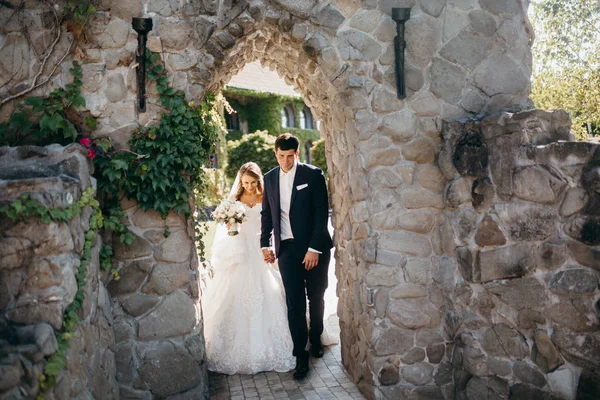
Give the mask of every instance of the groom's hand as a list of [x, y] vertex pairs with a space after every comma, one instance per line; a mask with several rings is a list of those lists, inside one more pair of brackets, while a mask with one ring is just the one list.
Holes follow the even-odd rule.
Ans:
[[315, 252], [309, 250], [306, 254], [302, 263], [304, 264], [306, 270], [309, 271], [315, 267], [317, 266], [319, 258], [319, 254]]

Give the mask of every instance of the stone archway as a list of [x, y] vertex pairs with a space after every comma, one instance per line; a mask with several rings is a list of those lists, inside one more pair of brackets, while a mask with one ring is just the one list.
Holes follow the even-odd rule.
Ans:
[[[88, 111], [99, 120], [93, 138], [110, 137], [117, 145], [126, 146], [133, 128], [155, 121], [160, 114], [154, 89], [149, 87], [148, 113], [136, 113], [135, 62], [136, 35], [129, 22], [133, 16], [153, 17], [154, 27], [148, 46], [163, 54], [173, 87], [184, 90], [191, 101], [220, 86], [247, 61], [259, 59], [277, 70], [299, 89], [324, 126], [336, 235], [338, 288], [343, 362], [367, 398], [545, 398], [557, 394], [567, 399], [598, 392], [599, 305], [598, 262], [600, 258], [598, 177], [600, 148], [594, 143], [568, 143], [570, 119], [564, 112], [534, 110], [528, 97], [531, 56], [524, 4], [516, 0], [399, 0], [393, 5], [411, 7], [411, 18], [406, 25], [406, 100], [395, 98], [392, 4], [387, 0], [171, 0], [100, 0], [101, 10], [90, 16], [86, 43], [81, 43], [82, 91]], [[171, 236], [164, 238], [164, 222], [156, 212], [142, 212], [133, 201], [123, 201], [121, 205], [135, 239], [132, 246], [115, 245], [115, 265], [122, 279], [108, 283], [109, 298], [98, 281], [98, 260], [87, 281], [92, 300], [83, 304], [85, 319], [69, 351], [74, 352], [60, 388], [82, 394], [85, 384], [100, 394], [103, 382], [112, 382], [113, 349], [121, 398], [205, 398], [207, 392], [197, 260], [189, 222], [173, 213], [166, 220]], [[4, 164], [20, 163], [28, 172], [35, 163], [78, 176], [82, 187], [88, 187], [89, 176], [82, 148], [53, 146], [2, 150]], [[28, 286], [20, 299], [26, 307], [2, 311], [16, 324], [48, 322], [58, 328], [63, 305], [53, 296], [30, 296]], [[1, 250], [14, 264], [3, 284], [11, 286], [0, 302], [10, 308], [27, 259], [14, 254], [15, 242], [9, 236]], [[28, 41], [9, 24], [0, 29], [11, 37], [2, 44], [3, 55]], [[61, 179], [58, 186], [37, 182], [48, 200], [65, 191]], [[27, 313], [32, 300], [37, 312], [52, 303], [51, 314]], [[82, 247], [83, 230], [72, 230], [73, 243]], [[14, 199], [30, 186], [15, 181]], [[72, 279], [51, 282], [75, 290]], [[105, 343], [109, 350], [97, 352], [94, 343]], [[59, 248], [72, 259], [71, 244]], [[36, 243], [23, 236], [24, 249]], [[41, 327], [40, 336], [48, 337], [49, 327]], [[66, 69], [55, 80], [67, 81]], [[63, 226], [64, 239], [70, 243], [67, 226]], [[38, 22], [40, 10], [29, 10]], [[112, 347], [111, 326], [117, 343]], [[114, 394], [114, 386], [102, 393]]]
[[[407, 100], [398, 100], [395, 91], [393, 40], [396, 33], [389, 2], [286, 0], [236, 2], [227, 0], [167, 4], [148, 2], [141, 9], [154, 19], [154, 30], [149, 37], [148, 48], [163, 53], [175, 88], [184, 90], [190, 100], [221, 88], [244, 64], [257, 59], [278, 71], [290, 84], [298, 88], [323, 126], [330, 176], [330, 194], [334, 215], [342, 357], [345, 366], [368, 398], [397, 397], [412, 392], [441, 396], [442, 390], [433, 377], [444, 373], [451, 349], [442, 329], [445, 303], [439, 283], [439, 263], [444, 252], [440, 232], [446, 179], [436, 163], [441, 144], [441, 120], [527, 106], [529, 59], [530, 54], [520, 8], [513, 7], [511, 2], [468, 1], [454, 2], [403, 1], [401, 5], [413, 7], [413, 15], [407, 26]], [[166, 240], [157, 233], [162, 221], [155, 215], [141, 212], [132, 204], [123, 204], [136, 239], [135, 247], [116, 250], [123, 263], [123, 280], [110, 290], [117, 301], [114, 313], [118, 352], [118, 379], [124, 391], [133, 395], [205, 395], [205, 381], [202, 375], [204, 358], [197, 281], [197, 262], [186, 222], [172, 215], [167, 221], [173, 234]], [[150, 97], [147, 113], [134, 116], [144, 125], [157, 117], [159, 109]], [[116, 18], [100, 34], [114, 38], [120, 19]], [[114, 9], [115, 17], [127, 18], [128, 10]], [[116, 111], [103, 122], [114, 125]], [[133, 102], [133, 92], [119, 102]], [[114, 57], [124, 50], [105, 50]], [[119, 141], [119, 129], [109, 135]], [[506, 73], [496, 70], [495, 65], [505, 66]]]

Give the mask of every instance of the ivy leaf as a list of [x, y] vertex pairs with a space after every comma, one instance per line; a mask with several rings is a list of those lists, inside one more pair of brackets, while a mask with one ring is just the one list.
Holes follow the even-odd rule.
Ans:
[[111, 163], [115, 169], [119, 169], [126, 170], [128, 167], [128, 165], [126, 161], [119, 159], [115, 159], [111, 160]]
[[39, 112], [43, 106], [44, 102], [44, 101], [41, 97], [35, 96], [31, 96], [33, 97], [29, 97], [25, 100], [25, 104], [33, 107], [34, 112]]
[[[94, 130], [96, 129], [97, 125], [97, 121], [94, 117], [90, 116], [87, 116], [84, 118], [84, 122], [89, 129]], [[105, 148], [102, 146], [101, 146], [106, 153], [108, 150], [108, 144], [106, 148]]]
[[76, 96], [73, 101], [73, 107], [77, 108], [78, 107], [85, 107], [86, 103], [84, 98], [83, 97], [79, 95], [80, 96]]

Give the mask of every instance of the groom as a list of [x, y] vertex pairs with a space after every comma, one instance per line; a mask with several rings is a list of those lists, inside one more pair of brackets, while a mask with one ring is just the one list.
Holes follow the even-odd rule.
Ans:
[[[265, 174], [261, 226], [261, 245], [265, 261], [272, 263], [277, 257], [285, 291], [289, 325], [294, 346], [293, 353], [297, 361], [293, 376], [297, 379], [302, 379], [307, 375], [309, 367], [309, 354], [305, 348], [310, 336], [312, 356], [323, 357], [323, 349], [320, 339], [323, 328], [324, 304], [324, 294], [328, 284], [328, 266], [330, 258], [330, 250], [333, 246], [332, 240], [327, 228], [328, 220], [328, 199], [325, 181], [322, 171], [313, 166], [298, 162], [299, 140], [294, 136], [286, 132], [277, 138], [275, 144], [275, 154], [279, 166]], [[310, 335], [306, 324], [306, 296], [309, 301], [310, 327]], [[272, 231], [275, 251], [272, 250], [270, 240]]]

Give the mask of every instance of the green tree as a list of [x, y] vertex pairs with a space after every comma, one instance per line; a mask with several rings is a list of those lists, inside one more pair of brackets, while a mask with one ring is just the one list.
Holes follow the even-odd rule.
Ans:
[[244, 135], [240, 140], [236, 141], [228, 142], [229, 154], [228, 164], [225, 170], [227, 177], [234, 180], [237, 172], [242, 165], [247, 162], [252, 161], [258, 164], [264, 174], [278, 165], [274, 153], [274, 146], [276, 138], [263, 131], [257, 131], [251, 134]]
[[562, 108], [571, 114], [573, 121], [572, 129], [579, 140], [586, 140], [589, 134], [600, 135], [600, 52], [600, 2], [596, 0], [534, 0], [530, 11], [531, 19], [537, 38], [533, 46], [534, 62], [532, 97], [537, 107], [545, 109]]
[[312, 164], [319, 168], [326, 174], [327, 172], [326, 156], [325, 149], [325, 139], [319, 139], [318, 141], [314, 142], [312, 148], [311, 147]]

